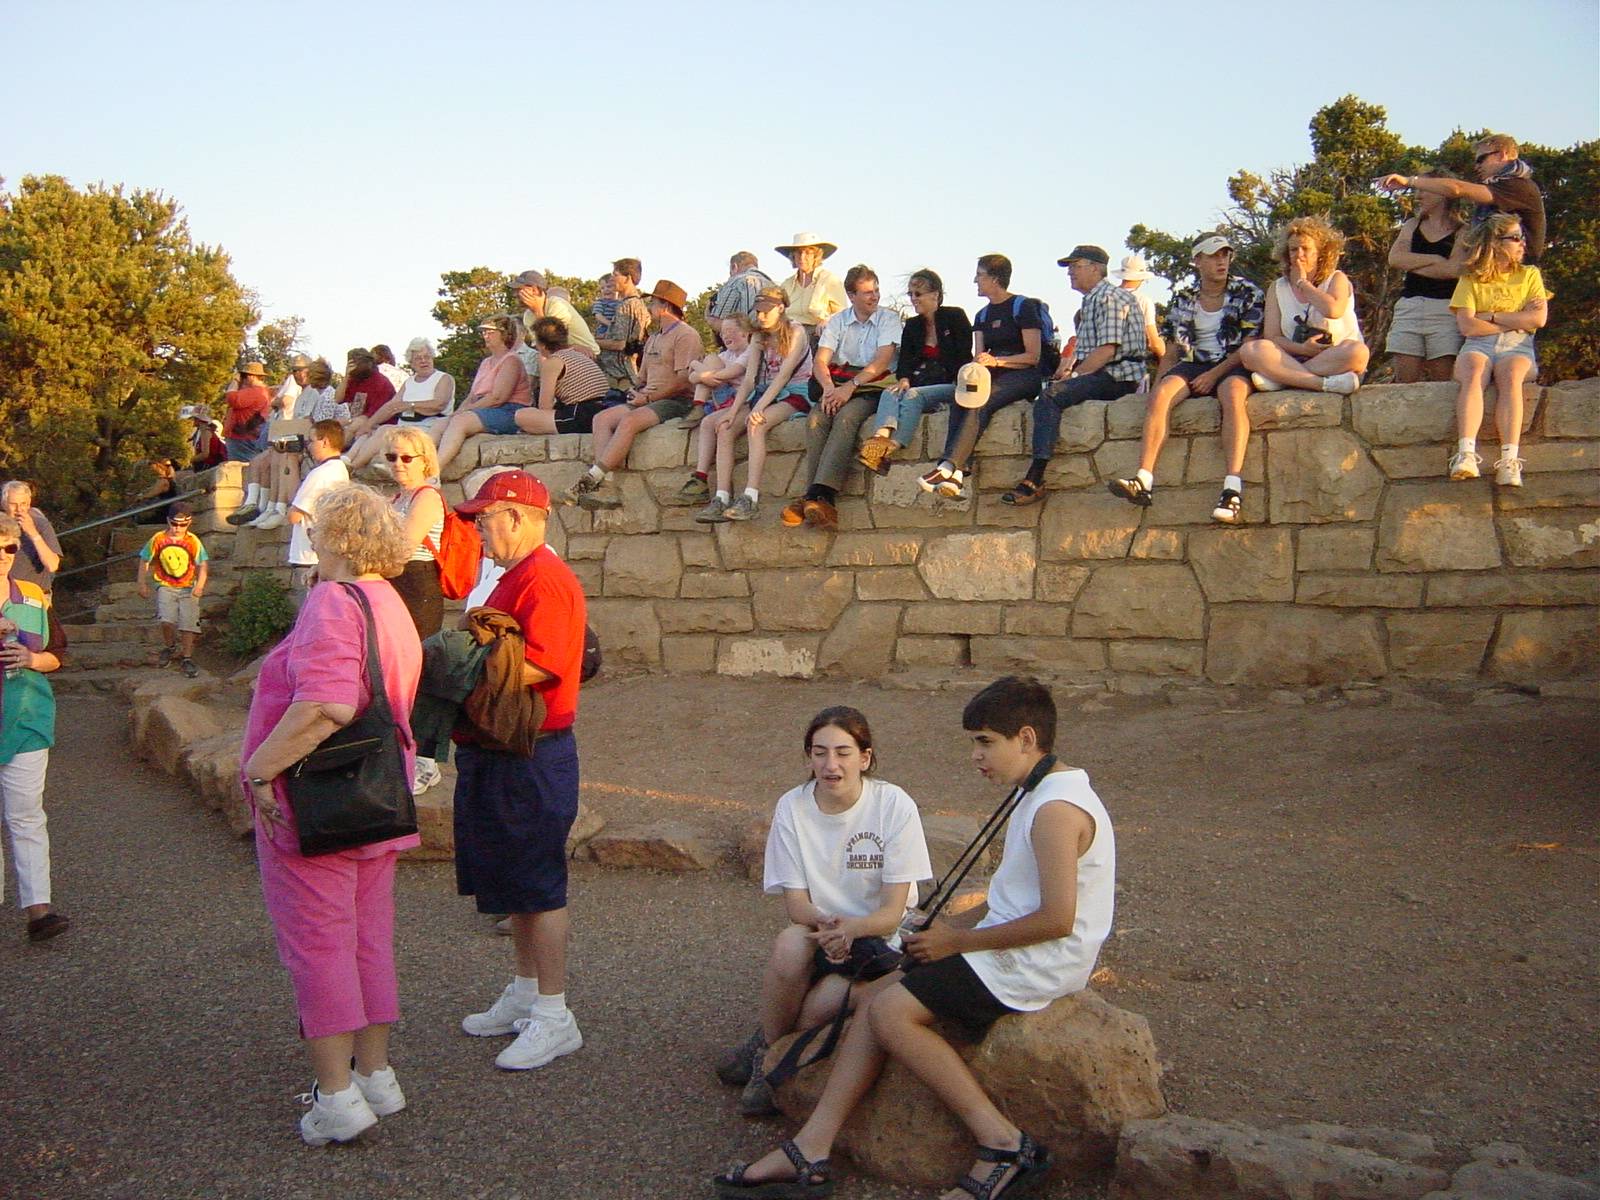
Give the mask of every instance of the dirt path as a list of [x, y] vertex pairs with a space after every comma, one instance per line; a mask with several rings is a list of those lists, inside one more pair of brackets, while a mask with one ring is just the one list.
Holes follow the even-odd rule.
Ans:
[[[312, 1156], [297, 1141], [291, 1095], [307, 1086], [288, 990], [259, 901], [252, 856], [165, 778], [124, 759], [120, 706], [102, 699], [68, 698], [49, 789], [58, 897], [79, 923], [70, 935], [40, 949], [0, 927], [0, 1196], [274, 1197], [314, 1194], [493, 1197], [700, 1197], [707, 1172], [772, 1140], [779, 1124], [743, 1122], [703, 1064], [754, 993], [764, 932], [778, 915], [744, 880], [577, 869], [573, 1001], [588, 1043], [584, 1052], [527, 1076], [494, 1072], [491, 1048], [454, 1032], [461, 1012], [490, 998], [504, 979], [507, 949], [455, 895], [448, 867], [407, 866], [400, 879], [402, 1022], [395, 1049], [413, 1107], [359, 1147]], [[1595, 706], [1572, 701], [1283, 706], [1227, 712], [1213, 699], [1066, 714], [1059, 749], [1091, 773], [1117, 824], [1121, 862], [1117, 927], [1103, 957], [1106, 996], [1150, 1017], [1176, 1109], [1257, 1123], [1312, 1119], [1409, 1128], [1456, 1148], [1507, 1137], [1556, 1170], [1593, 1170], [1600, 1141], [1600, 991], [1593, 934], [1600, 906]], [[808, 716], [825, 703], [857, 703], [873, 721], [885, 771], [930, 809], [979, 814], [994, 801], [966, 766], [958, 728], [964, 693], [915, 693], [846, 685], [640, 678], [612, 680], [588, 693], [580, 733], [590, 800], [616, 822], [683, 811], [732, 835], [801, 775], [798, 740]], [[875, 1200], [912, 1193], [856, 1177], [840, 1192]]]

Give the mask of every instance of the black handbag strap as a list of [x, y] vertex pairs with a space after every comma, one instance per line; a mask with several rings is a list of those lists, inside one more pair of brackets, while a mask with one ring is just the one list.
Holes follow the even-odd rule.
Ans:
[[377, 634], [374, 616], [369, 602], [362, 589], [353, 583], [342, 582], [338, 585], [355, 599], [364, 614], [366, 633], [366, 674], [371, 695], [367, 712], [375, 720], [383, 720], [395, 724], [381, 670], [381, 664], [377, 646]]

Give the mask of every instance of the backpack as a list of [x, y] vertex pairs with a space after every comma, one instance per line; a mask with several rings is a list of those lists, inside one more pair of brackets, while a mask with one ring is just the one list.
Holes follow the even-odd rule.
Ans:
[[[1041, 323], [1041, 342], [1039, 368], [1046, 378], [1054, 374], [1061, 362], [1061, 348], [1049, 306], [1045, 301], [1036, 299]], [[1020, 320], [1021, 307], [1026, 297], [1015, 295], [1012, 299], [1012, 313], [1014, 321]], [[986, 303], [977, 320], [982, 323], [990, 306]]]
[[481, 538], [474, 523], [459, 516], [449, 504], [445, 501], [442, 533], [438, 545], [429, 536], [423, 542], [434, 556], [438, 569], [441, 594], [448, 599], [466, 598], [476, 584], [483, 554]]

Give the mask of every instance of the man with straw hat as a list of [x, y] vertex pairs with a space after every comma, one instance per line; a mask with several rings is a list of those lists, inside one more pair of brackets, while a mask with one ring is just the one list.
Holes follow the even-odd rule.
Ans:
[[837, 251], [837, 246], [811, 231], [803, 231], [796, 234], [790, 243], [775, 248], [795, 266], [795, 273], [780, 284], [790, 301], [786, 314], [787, 318], [805, 327], [812, 345], [816, 347], [823, 323], [835, 313], [844, 310], [848, 302], [842, 283], [835, 275], [821, 267], [821, 262]]

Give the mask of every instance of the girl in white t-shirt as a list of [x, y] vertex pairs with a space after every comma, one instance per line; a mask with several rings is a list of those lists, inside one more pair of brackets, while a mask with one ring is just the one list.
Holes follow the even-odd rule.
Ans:
[[718, 1075], [726, 1083], [744, 1085], [740, 1109], [751, 1116], [775, 1111], [761, 1065], [767, 1047], [791, 1031], [820, 1024], [837, 1012], [849, 989], [869, 987], [898, 966], [898, 925], [916, 899], [916, 882], [933, 877], [917, 805], [901, 787], [870, 777], [874, 756], [869, 725], [858, 709], [837, 705], [814, 716], [803, 740], [812, 778], [779, 798], [769, 832], [764, 866], [764, 892], [783, 895], [788, 923], [775, 940], [763, 981], [760, 1028], [718, 1065]]

